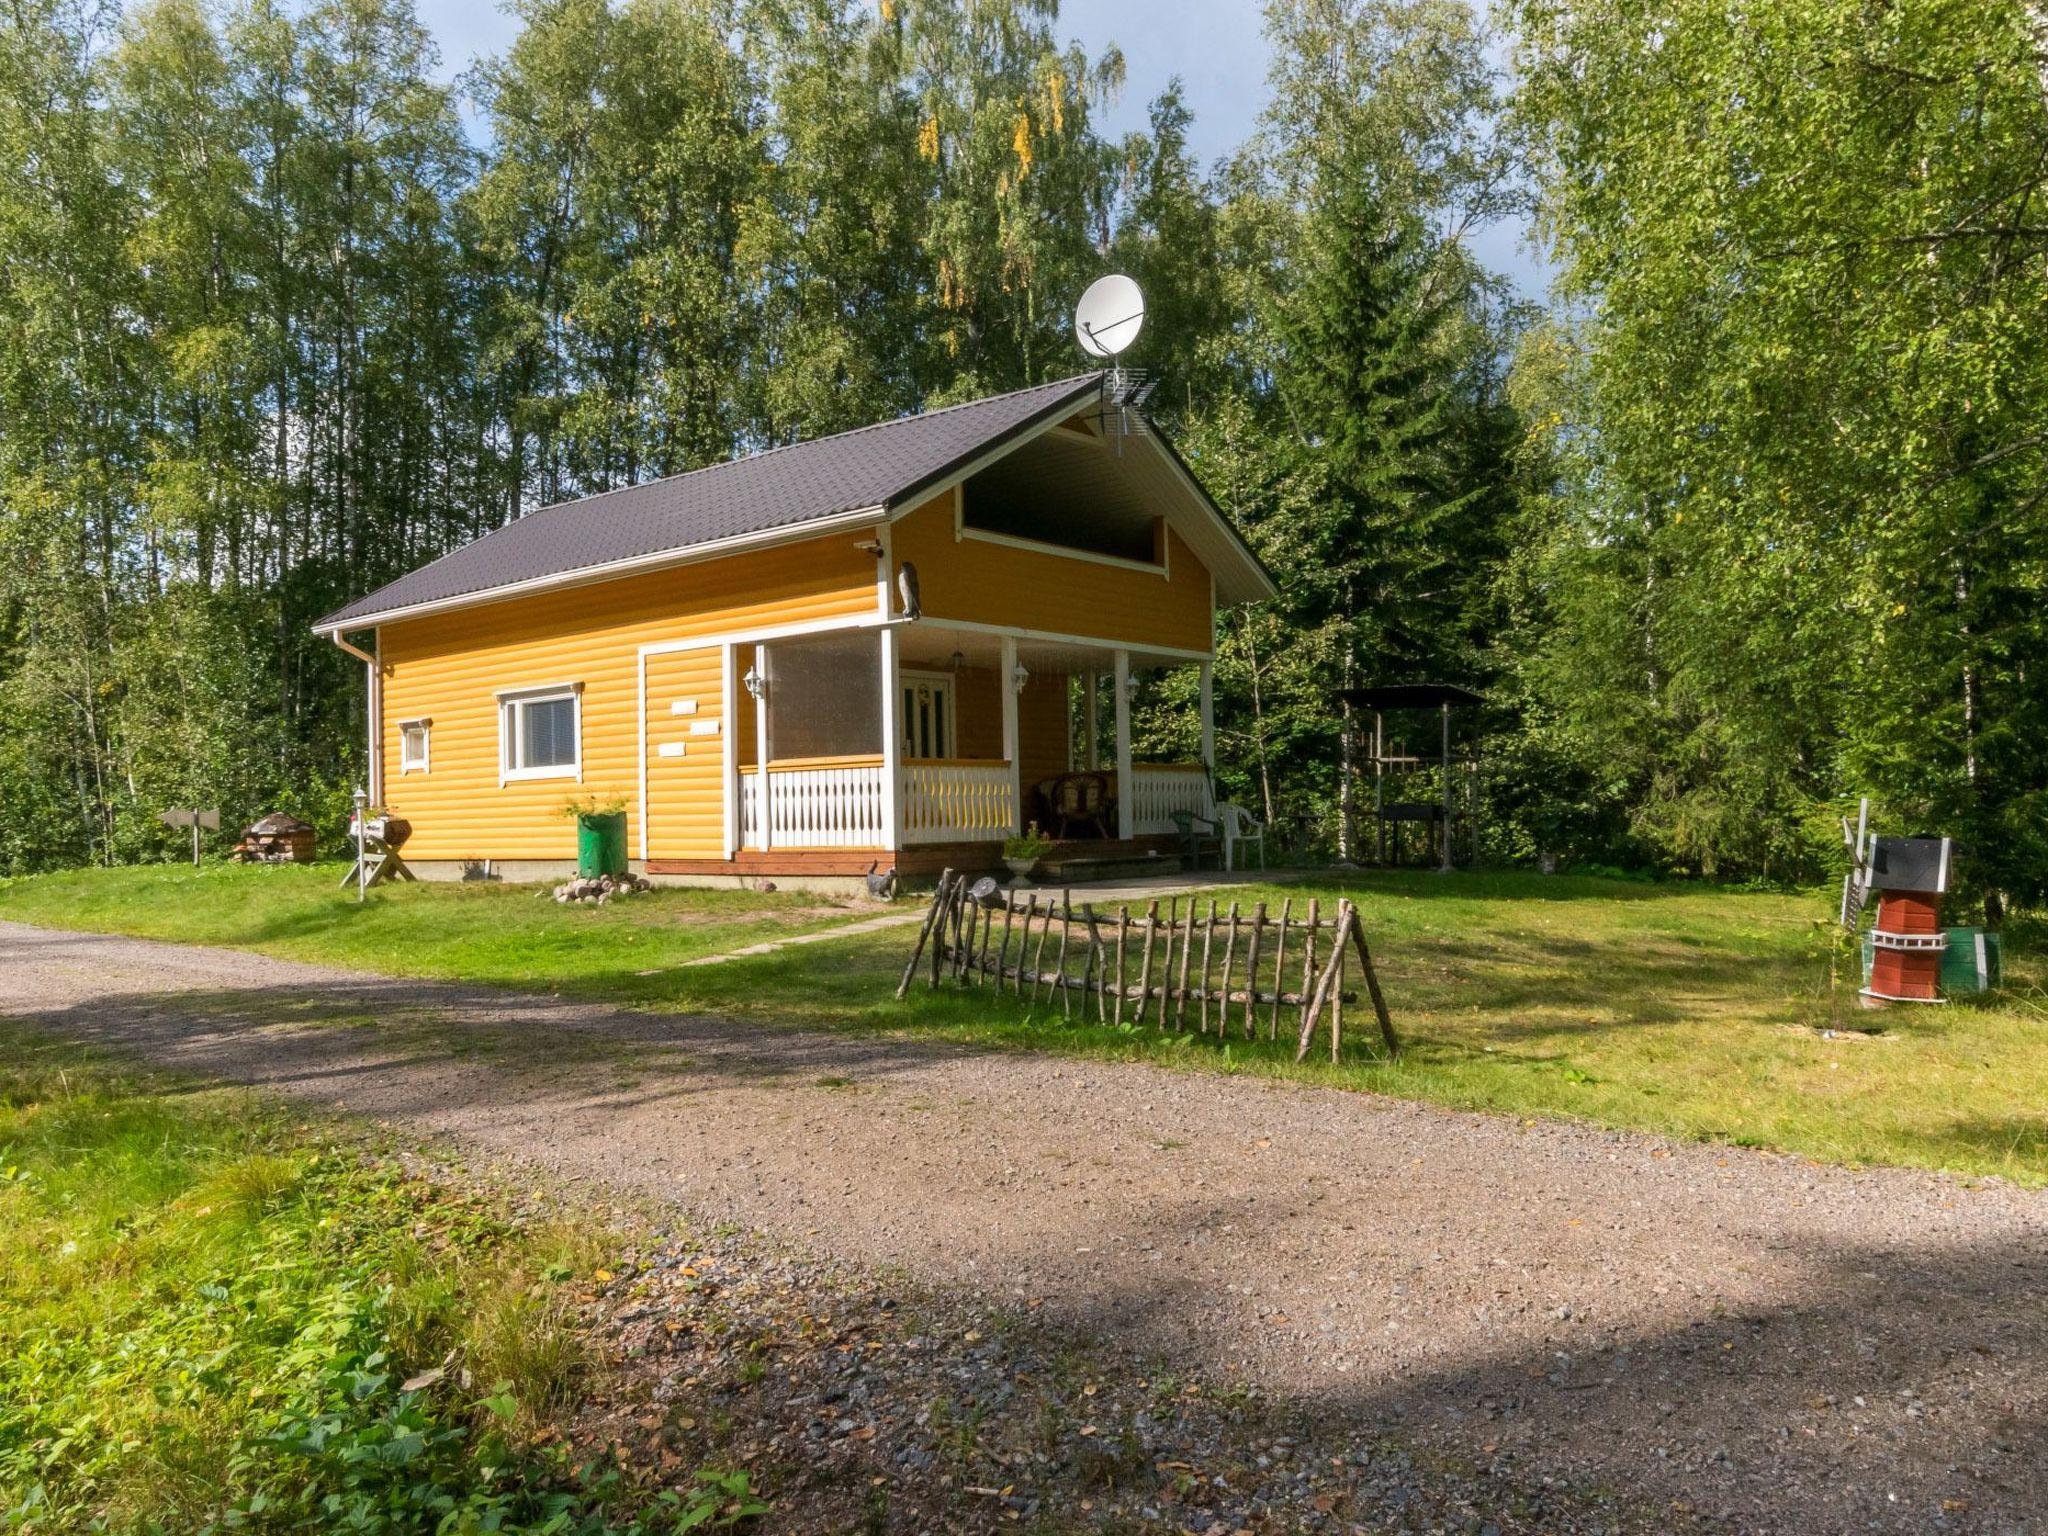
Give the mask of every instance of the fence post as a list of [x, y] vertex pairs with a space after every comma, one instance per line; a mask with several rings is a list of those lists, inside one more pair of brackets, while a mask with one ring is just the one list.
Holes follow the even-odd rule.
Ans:
[[942, 872], [921, 928], [916, 948], [904, 970], [895, 995], [899, 1001], [905, 998], [945, 902], [948, 887], [952, 878], [952, 872], [949, 868]]

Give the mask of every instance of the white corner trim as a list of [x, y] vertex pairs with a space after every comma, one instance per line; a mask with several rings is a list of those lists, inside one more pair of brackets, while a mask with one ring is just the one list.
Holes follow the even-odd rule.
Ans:
[[643, 648], [637, 656], [636, 743], [638, 798], [635, 817], [641, 859], [644, 864], [648, 857], [649, 840], [648, 819], [648, 753], [647, 654]]
[[[723, 855], [728, 861], [735, 857], [739, 839], [739, 765], [735, 746], [721, 745]], [[735, 649], [730, 643], [721, 644], [721, 723], [734, 718], [736, 684]], [[729, 731], [725, 735], [725, 743], [737, 743], [737, 733]]]

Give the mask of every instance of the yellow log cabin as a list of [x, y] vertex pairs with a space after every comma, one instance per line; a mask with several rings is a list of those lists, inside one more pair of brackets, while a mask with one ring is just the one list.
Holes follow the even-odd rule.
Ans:
[[[634, 866], [651, 877], [706, 882], [785, 878], [837, 881], [892, 867], [907, 878], [997, 863], [1003, 839], [1035, 821], [1048, 833], [1136, 856], [1171, 848], [1177, 812], [1209, 812], [1213, 730], [1210, 681], [1216, 607], [1272, 595], [1272, 580], [1158, 429], [1097, 373], [753, 455], [717, 466], [537, 510], [333, 613], [317, 628], [367, 663], [370, 800], [412, 825], [406, 860], [420, 874], [545, 878], [570, 868], [577, 848], [570, 802], [623, 805]], [[1133, 762], [1129, 713], [1134, 678], [1173, 667], [1198, 672], [1198, 762]]]

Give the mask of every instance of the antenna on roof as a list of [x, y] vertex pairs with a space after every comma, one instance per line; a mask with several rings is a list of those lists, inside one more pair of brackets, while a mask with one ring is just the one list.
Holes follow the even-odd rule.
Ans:
[[1112, 366], [1105, 387], [1106, 403], [1116, 408], [1118, 437], [1130, 433], [1129, 412], [1134, 405], [1141, 409], [1151, 390], [1140, 375], [1126, 371], [1117, 359], [1136, 341], [1143, 327], [1146, 310], [1143, 293], [1136, 282], [1124, 274], [1110, 274], [1096, 280], [1087, 288], [1076, 305], [1074, 323], [1078, 344], [1092, 357], [1108, 360]]

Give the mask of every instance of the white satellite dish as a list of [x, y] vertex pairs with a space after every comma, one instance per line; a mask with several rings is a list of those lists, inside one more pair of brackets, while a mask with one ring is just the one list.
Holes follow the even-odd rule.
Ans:
[[1136, 282], [1123, 274], [1110, 274], [1095, 281], [1085, 290], [1075, 310], [1075, 331], [1081, 347], [1093, 357], [1113, 359], [1130, 347], [1138, 337], [1145, 317], [1145, 298]]

